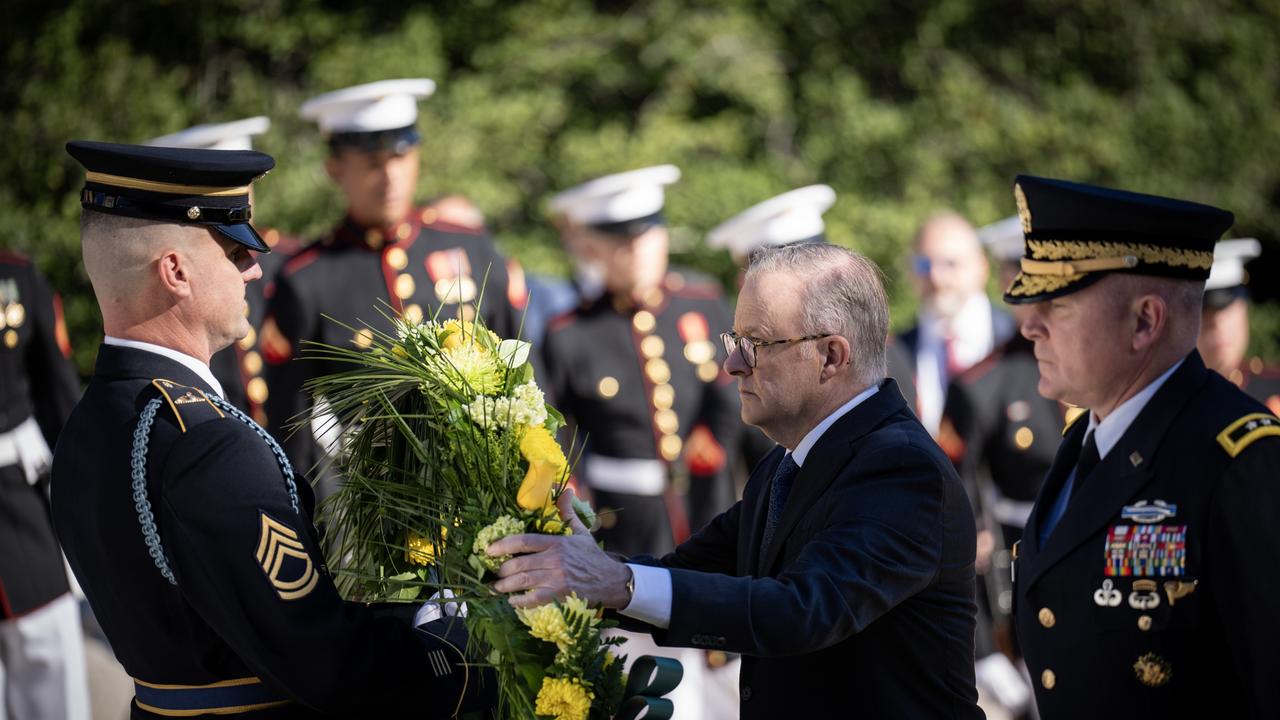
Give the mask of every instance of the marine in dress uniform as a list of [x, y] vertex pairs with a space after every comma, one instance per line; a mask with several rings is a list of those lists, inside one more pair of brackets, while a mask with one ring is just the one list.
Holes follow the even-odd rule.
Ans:
[[607, 268], [605, 293], [552, 322], [543, 347], [548, 389], [586, 447], [578, 472], [592, 492], [602, 523], [601, 538], [612, 551], [626, 553], [667, 551], [733, 502], [729, 459], [742, 433], [737, 391], [721, 367], [724, 351], [715, 340], [718, 329], [732, 325], [732, 314], [717, 285], [690, 273], [666, 270], [667, 236], [661, 215], [665, 186], [679, 179], [679, 169], [666, 164], [600, 178], [561, 193], [551, 200], [551, 211], [561, 217], [571, 252], [590, 254], [588, 243], [606, 255], [598, 261]]
[[[210, 365], [225, 392], [224, 398], [249, 415], [260, 425], [267, 426], [265, 406], [269, 391], [264, 374], [265, 368], [259, 334], [266, 312], [266, 300], [274, 291], [275, 277], [285, 262], [302, 248], [302, 241], [273, 228], [258, 232], [271, 251], [257, 255], [257, 261], [262, 271], [262, 280], [248, 286], [246, 294], [250, 332], [234, 345], [218, 352], [211, 358]], [[181, 131], [149, 140], [146, 145], [164, 147], [222, 150], [252, 150], [252, 136], [264, 133], [270, 128], [270, 120], [264, 115], [230, 122], [197, 125]]]
[[[1014, 559], [1016, 625], [1042, 718], [1219, 717], [1280, 717], [1280, 688], [1273, 677], [1280, 634], [1273, 616], [1278, 587], [1269, 569], [1280, 563], [1280, 545], [1272, 535], [1280, 516], [1280, 420], [1216, 373], [1209, 372], [1193, 346], [1192, 320], [1171, 314], [1153, 323], [1160, 306], [1177, 313], [1174, 300], [1159, 305], [1119, 272], [1174, 279], [1161, 287], [1193, 290], [1209, 276], [1214, 242], [1233, 221], [1231, 213], [1200, 204], [1021, 175], [1014, 186], [1026, 241], [1021, 273], [1005, 293], [1006, 302], [1032, 305], [1022, 331], [1035, 342], [1046, 395], [1094, 396], [1091, 403], [1114, 406], [1101, 418], [1091, 410], [1070, 425], [1039, 495]], [[1100, 382], [1137, 372], [1132, 386], [1109, 398]], [[1133, 353], [1116, 348], [1132, 341]], [[1104, 306], [1120, 314], [1106, 318]], [[1130, 291], [1130, 306], [1119, 294]], [[1163, 373], [1136, 387], [1163, 367]]]
[[1280, 368], [1270, 367], [1259, 357], [1246, 357], [1250, 338], [1249, 325], [1250, 296], [1247, 286], [1248, 276], [1244, 264], [1261, 253], [1261, 245], [1255, 238], [1223, 240], [1215, 246], [1214, 261], [1209, 278], [1206, 282], [1200, 336], [1198, 346], [1207, 366], [1221, 374], [1248, 394], [1267, 405], [1271, 412], [1280, 414]]
[[[416, 321], [479, 314], [493, 331], [503, 337], [515, 337], [526, 294], [523, 283], [509, 283], [507, 264], [483, 227], [451, 224], [430, 207], [413, 207], [410, 201], [416, 187], [418, 159], [417, 100], [431, 95], [436, 84], [427, 79], [382, 81], [331, 92], [309, 100], [301, 108], [302, 117], [316, 121], [330, 143], [331, 154], [326, 167], [348, 197], [348, 213], [336, 228], [285, 262], [275, 281], [259, 340], [270, 390], [265, 406], [273, 434], [282, 438], [289, 457], [298, 467], [310, 469], [324, 459], [336, 427], [321, 413], [311, 413], [312, 432], [293, 432], [293, 422], [313, 408], [312, 396], [303, 387], [306, 380], [346, 369], [305, 357], [305, 343], [314, 342], [340, 346], [368, 347], [372, 336], [365, 323], [384, 333], [394, 330], [384, 313]], [[333, 479], [323, 479], [322, 493]], [[373, 191], [359, 183], [373, 182]], [[381, 169], [370, 176], [369, 166]]]
[[59, 299], [26, 256], [0, 250], [0, 718], [7, 708], [17, 718], [88, 718], [89, 708], [82, 633], [77, 602], [71, 593], [62, 557], [51, 523], [47, 492], [51, 451], [79, 395], [79, 382], [69, 359], [71, 350]]
[[[106, 293], [114, 303], [104, 307], [105, 339], [89, 387], [68, 421], [55, 452], [52, 486], [54, 526], [115, 655], [135, 681], [134, 718], [187, 716], [252, 717], [384, 716], [409, 710], [442, 718], [475, 704], [480, 672], [465, 665], [461, 627], [438, 621], [415, 631], [405, 621], [415, 613], [411, 606], [377, 607], [342, 601], [325, 566], [311, 519], [314, 496], [269, 434], [224, 399], [206, 362], [219, 337], [245, 321], [221, 301], [257, 276], [249, 251], [266, 252], [267, 246], [249, 224], [248, 184], [274, 166], [270, 156], [250, 151], [210, 151], [74, 142], [67, 149], [88, 171], [81, 201], [86, 213], [118, 214], [173, 224], [144, 226], [152, 239], [166, 230], [188, 243], [218, 242], [213, 260], [203, 245], [193, 246], [190, 261], [166, 251], [136, 279], [141, 291], [127, 299], [106, 272], [111, 235], [85, 231], [85, 265], [100, 297]], [[208, 341], [174, 339], [172, 347], [142, 341], [165, 323], [173, 303], [184, 307], [188, 335]], [[165, 305], [158, 314], [148, 303]]]

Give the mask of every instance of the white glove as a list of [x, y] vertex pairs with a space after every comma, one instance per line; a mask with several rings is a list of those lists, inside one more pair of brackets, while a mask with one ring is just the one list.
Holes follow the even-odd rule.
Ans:
[[421, 605], [415, 614], [414, 624], [416, 628], [447, 616], [452, 617], [467, 617], [467, 607], [465, 603], [448, 602], [447, 599], [455, 597], [454, 593], [447, 588], [432, 595], [430, 599]]

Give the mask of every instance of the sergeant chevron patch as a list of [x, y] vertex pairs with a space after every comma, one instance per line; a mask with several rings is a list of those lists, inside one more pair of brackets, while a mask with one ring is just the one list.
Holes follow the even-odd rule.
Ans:
[[1217, 437], [1218, 441], [1229, 455], [1234, 458], [1255, 441], [1266, 436], [1280, 436], [1280, 420], [1274, 416], [1266, 413], [1252, 413], [1238, 419], [1221, 432]]
[[288, 601], [303, 598], [317, 586], [319, 576], [310, 557], [294, 529], [260, 511], [260, 537], [256, 555], [259, 564], [269, 581], [282, 599]]

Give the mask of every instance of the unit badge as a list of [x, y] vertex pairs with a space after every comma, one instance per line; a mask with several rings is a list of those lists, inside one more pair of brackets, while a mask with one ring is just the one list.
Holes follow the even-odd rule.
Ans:
[[260, 537], [256, 555], [258, 563], [269, 581], [282, 600], [295, 600], [305, 597], [317, 586], [319, 576], [310, 556], [301, 542], [297, 532], [285, 524], [270, 517], [264, 512], [260, 512]]

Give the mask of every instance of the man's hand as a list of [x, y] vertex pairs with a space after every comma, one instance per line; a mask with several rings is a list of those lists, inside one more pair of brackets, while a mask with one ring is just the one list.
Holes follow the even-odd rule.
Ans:
[[573, 489], [566, 489], [557, 502], [562, 517], [574, 531], [572, 536], [524, 534], [505, 537], [490, 545], [487, 552], [490, 556], [517, 555], [500, 566], [498, 573], [500, 579], [492, 586], [499, 592], [510, 593], [509, 602], [516, 607], [534, 607], [562, 598], [573, 592], [591, 604], [615, 609], [624, 607], [631, 601], [627, 586], [632, 571], [626, 565], [611, 558], [596, 545], [590, 533], [572, 509]]

